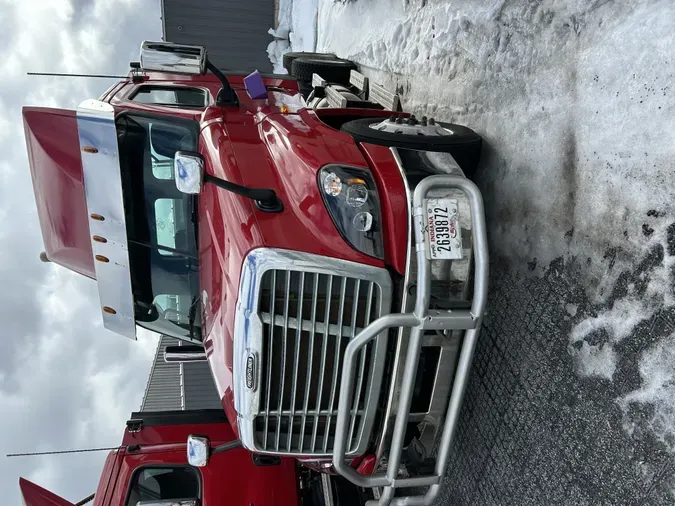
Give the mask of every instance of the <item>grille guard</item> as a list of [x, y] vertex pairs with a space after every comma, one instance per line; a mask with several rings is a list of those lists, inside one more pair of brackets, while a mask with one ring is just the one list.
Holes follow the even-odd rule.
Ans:
[[[445, 473], [474, 351], [486, 305], [489, 267], [486, 230], [482, 196], [476, 185], [464, 177], [452, 175], [435, 175], [423, 179], [414, 190], [412, 212], [415, 248], [417, 259], [417, 291], [414, 313], [388, 314], [377, 319], [359, 333], [347, 346], [344, 357], [333, 456], [333, 466], [338, 473], [357, 486], [370, 488], [383, 487], [379, 501], [368, 501], [369, 505], [430, 505], [436, 500]], [[352, 469], [346, 459], [347, 432], [357, 356], [361, 349], [383, 332], [392, 327], [407, 327], [411, 329], [386, 473], [364, 476]], [[433, 474], [408, 478], [399, 478], [398, 474], [402, 456], [404, 439], [416, 376], [424, 330], [466, 330], [454, 379]], [[437, 311], [429, 309], [430, 293], [430, 260], [426, 258], [427, 248], [424, 237], [425, 216], [424, 199], [433, 189], [460, 189], [468, 197], [471, 211], [474, 260], [474, 294], [470, 310]], [[425, 495], [394, 497], [395, 488], [430, 486]]]

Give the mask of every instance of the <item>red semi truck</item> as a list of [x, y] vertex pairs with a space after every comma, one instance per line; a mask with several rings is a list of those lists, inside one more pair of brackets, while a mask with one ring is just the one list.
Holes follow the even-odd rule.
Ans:
[[[198, 410], [148, 413], [133, 413], [127, 424], [120, 448], [110, 451], [106, 460], [93, 499], [92, 506], [203, 506], [227, 504], [233, 506], [278, 506], [327, 506], [331, 504], [363, 504], [354, 489], [323, 480], [316, 473], [300, 469], [293, 458], [252, 458], [252, 454], [241, 447], [222, 411]], [[70, 502], [41, 487], [22, 478], [19, 482], [25, 506], [76, 506]], [[201, 469], [188, 465], [186, 459], [186, 442], [191, 434], [197, 434], [213, 448], [208, 467]], [[323, 485], [330, 498], [325, 501]]]
[[[324, 55], [296, 59], [291, 68], [316, 69], [309, 98], [302, 95], [297, 81], [288, 76], [248, 76], [222, 72], [210, 63], [203, 47], [146, 42], [128, 77], [108, 90], [99, 100], [86, 100], [75, 111], [26, 107], [23, 113], [31, 171], [47, 259], [97, 280], [104, 327], [134, 339], [138, 326], [183, 340], [186, 345], [166, 355], [167, 360], [208, 360], [228, 421], [244, 448], [257, 455], [293, 457], [309, 468], [341, 475], [357, 486], [369, 489], [380, 504], [430, 504], [440, 489], [487, 297], [488, 258], [482, 198], [472, 180], [480, 156], [481, 138], [469, 128], [400, 113], [398, 98], [353, 70], [343, 79], [346, 63]], [[395, 496], [398, 487], [429, 486], [426, 494]]]

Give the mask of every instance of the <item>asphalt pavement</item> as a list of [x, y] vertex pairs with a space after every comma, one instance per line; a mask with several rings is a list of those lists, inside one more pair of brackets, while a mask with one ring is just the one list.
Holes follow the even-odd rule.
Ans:
[[[583, 378], [576, 375], [570, 352], [569, 332], [579, 318], [600, 312], [623, 294], [628, 286], [646, 286], [651, 271], [663, 262], [664, 250], [657, 246], [649, 257], [632, 272], [622, 273], [609, 300], [601, 308], [591, 304], [576, 280], [581, 265], [560, 259], [553, 262], [543, 276], [534, 276], [525, 268], [514, 268], [505, 259], [493, 258], [491, 268], [491, 288], [487, 315], [477, 348], [446, 481], [439, 504], [456, 506], [475, 505], [601, 505], [662, 506], [675, 504], [675, 459], [646, 427], [653, 413], [650, 408], [632, 408], [628, 415], [620, 409], [617, 399], [640, 387], [638, 360], [642, 352], [675, 330], [675, 313], [671, 310], [661, 310], [635, 328], [632, 335], [619, 345], [620, 357], [612, 381], [596, 378]], [[571, 316], [565, 302], [574, 300], [578, 304], [577, 315]], [[589, 338], [600, 342], [608, 337], [597, 333]]]

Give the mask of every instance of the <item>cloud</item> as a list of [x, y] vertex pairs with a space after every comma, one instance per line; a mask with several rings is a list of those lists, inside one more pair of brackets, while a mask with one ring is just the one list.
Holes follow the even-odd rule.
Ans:
[[102, 329], [95, 283], [57, 266], [40, 262], [38, 256], [43, 247], [37, 218], [24, 142], [21, 106], [40, 105], [73, 108], [84, 99], [97, 97], [115, 81], [66, 78], [26, 77], [26, 71], [126, 74], [129, 61], [137, 60], [141, 40], [161, 38], [160, 0], [0, 0], [0, 42], [5, 49], [0, 65], [4, 83], [0, 91], [0, 334], [2, 338], [0, 358], [0, 465], [0, 487], [8, 504], [20, 504], [18, 476], [29, 478], [74, 502], [95, 491], [105, 453], [4, 459], [6, 453], [117, 445], [121, 440], [124, 419], [140, 405], [156, 341], [149, 334], [142, 334], [136, 343]]

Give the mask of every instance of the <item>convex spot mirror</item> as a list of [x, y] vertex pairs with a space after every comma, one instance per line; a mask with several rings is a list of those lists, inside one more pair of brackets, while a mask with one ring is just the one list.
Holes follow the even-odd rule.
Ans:
[[203, 467], [207, 465], [209, 460], [211, 449], [210, 441], [208, 437], [192, 435], [189, 435], [187, 442], [187, 457], [189, 465], [196, 467]]
[[174, 172], [176, 187], [180, 192], [188, 194], [199, 194], [202, 188], [204, 171], [204, 159], [197, 153], [182, 151], [176, 151], [174, 159]]

